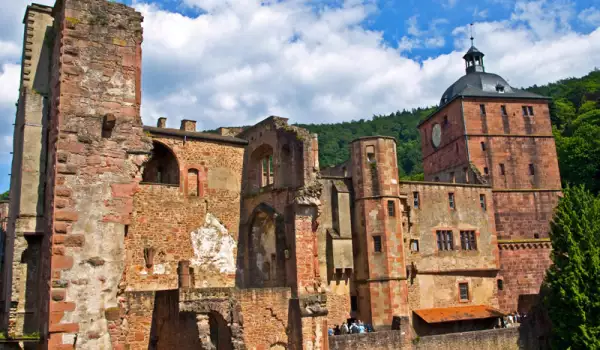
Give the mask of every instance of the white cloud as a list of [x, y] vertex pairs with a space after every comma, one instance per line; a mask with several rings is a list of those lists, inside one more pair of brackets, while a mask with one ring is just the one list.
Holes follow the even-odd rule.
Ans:
[[594, 27], [596, 27], [600, 26], [600, 10], [596, 8], [592, 7], [591, 7], [582, 11], [578, 16], [579, 20], [580, 20], [587, 25]]
[[20, 65], [9, 63], [7, 63], [0, 66], [0, 108], [8, 109], [13, 108], [18, 98], [18, 91], [20, 76]]

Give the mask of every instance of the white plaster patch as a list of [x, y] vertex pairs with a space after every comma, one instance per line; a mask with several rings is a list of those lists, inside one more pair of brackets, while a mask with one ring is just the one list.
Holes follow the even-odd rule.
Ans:
[[63, 333], [62, 338], [62, 344], [74, 344], [76, 334], [70, 333]]
[[164, 264], [155, 264], [153, 267], [153, 274], [157, 275], [161, 275], [166, 273], [166, 269]]
[[397, 184], [398, 183], [396, 179], [392, 179], [391, 182], [393, 184]]
[[202, 268], [211, 267], [220, 271], [221, 273], [234, 274], [236, 269], [234, 254], [237, 244], [228, 231], [213, 214], [207, 212], [204, 225], [198, 229], [191, 232], [191, 239], [195, 257], [191, 261], [191, 266], [198, 266]]

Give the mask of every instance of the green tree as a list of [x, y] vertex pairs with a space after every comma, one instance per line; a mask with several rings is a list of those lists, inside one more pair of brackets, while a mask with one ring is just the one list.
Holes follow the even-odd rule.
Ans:
[[553, 249], [551, 256], [553, 263], [546, 275], [544, 286], [546, 293], [544, 300], [552, 323], [552, 344], [554, 349], [600, 349], [600, 244], [600, 198], [596, 197], [582, 186], [564, 188], [564, 194], [556, 209], [551, 227], [551, 238]]
[[9, 197], [9, 192], [7, 189], [7, 191], [1, 194], [0, 195], [0, 200], [7, 200]]

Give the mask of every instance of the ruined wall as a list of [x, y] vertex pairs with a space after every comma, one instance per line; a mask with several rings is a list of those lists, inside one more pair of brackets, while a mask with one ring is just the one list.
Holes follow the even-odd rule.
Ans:
[[[180, 261], [189, 261], [195, 288], [216, 287], [232, 287], [235, 281], [239, 215], [240, 187], [242, 169], [243, 145], [235, 145], [188, 138], [185, 142], [181, 137], [169, 137], [165, 135], [153, 135], [153, 140], [169, 147], [177, 159], [180, 185], [142, 183], [134, 198], [133, 219], [125, 239], [126, 269], [124, 280], [126, 290], [159, 290], [174, 289], [178, 287], [177, 269]], [[147, 266], [144, 250], [153, 252], [151, 266]]]
[[392, 350], [401, 348], [405, 337], [405, 332], [400, 330], [388, 330], [369, 333], [333, 336], [329, 337], [329, 349], [332, 350], [381, 350]]
[[99, 0], [76, 1], [62, 0], [55, 5], [55, 34], [51, 78], [51, 124], [49, 142], [49, 189], [48, 207], [53, 209], [49, 216], [52, 235], [50, 274], [43, 278], [50, 281], [49, 300], [42, 301], [42, 305], [50, 305], [48, 347], [111, 348], [111, 339], [107, 328], [106, 311], [117, 307], [117, 293], [125, 262], [124, 239], [126, 228], [131, 222], [134, 194], [141, 179], [141, 168], [151, 148], [151, 141], [143, 133], [140, 115], [141, 91], [141, 15], [125, 5]]
[[274, 288], [272, 289], [250, 289], [240, 290], [237, 295], [243, 317], [244, 340], [246, 348], [248, 350], [277, 348], [278, 345], [286, 349], [288, 345], [288, 338], [293, 331], [290, 327], [288, 320], [289, 299], [292, 297], [289, 288]]
[[3, 288], [2, 327], [7, 328], [10, 319], [10, 332], [17, 335], [39, 331], [38, 313], [39, 265], [41, 250], [41, 241], [45, 230], [43, 217], [44, 181], [46, 174], [46, 140], [48, 115], [47, 104], [48, 89], [49, 53], [51, 49], [52, 21], [51, 8], [35, 4], [28, 7], [23, 22], [25, 26], [19, 100], [17, 104], [17, 113], [14, 125], [13, 152], [10, 193], [10, 223], [6, 222], [7, 238], [4, 243], [6, 268], [3, 272], [2, 281]]
[[7, 229], [8, 224], [9, 208], [9, 201], [0, 201], [0, 230], [1, 228], [5, 234]]
[[550, 256], [551, 252], [551, 243], [547, 240], [509, 240], [501, 241], [499, 245], [499, 250], [501, 269], [498, 278], [502, 280], [503, 289], [498, 291], [498, 296], [500, 309], [505, 312], [511, 312], [528, 313], [531, 307], [535, 305], [539, 299], [538, 294], [546, 272], [549, 267], [552, 263]]
[[513, 349], [515, 350], [520, 349], [519, 328], [506, 328], [504, 329], [499, 329], [460, 333], [456, 333], [441, 335], [427, 336], [421, 337], [413, 341], [414, 349], [440, 350], [469, 349], [467, 348], [486, 350], [504, 349], [509, 350]]

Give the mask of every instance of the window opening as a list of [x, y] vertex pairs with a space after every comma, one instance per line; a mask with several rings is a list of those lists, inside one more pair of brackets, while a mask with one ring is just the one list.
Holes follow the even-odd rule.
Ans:
[[454, 172], [450, 172], [450, 182], [455, 183], [455, 174]]
[[488, 167], [484, 167], [484, 173], [485, 175], [489, 175], [489, 171]]
[[503, 163], [500, 163], [500, 173], [501, 175], [505, 175], [505, 167]]
[[538, 233], [534, 233], [534, 238], [537, 239], [539, 238], [539, 234]]
[[351, 311], [357, 311], [358, 309], [358, 297], [356, 296], [351, 296]]
[[419, 208], [420, 204], [420, 197], [419, 192], [413, 192], [413, 202], [414, 208]]
[[485, 142], [481, 142], [481, 147], [482, 151], [486, 151], [486, 147]]
[[396, 216], [395, 211], [395, 202], [393, 200], [389, 200], [387, 203], [388, 210], [388, 214], [390, 217], [394, 217]]
[[535, 175], [535, 169], [533, 164], [529, 164], [529, 175]]
[[480, 114], [483, 116], [487, 115], [486, 114], [486, 109], [484, 104], [480, 104]]
[[444, 116], [443, 123], [444, 127], [447, 127], [449, 125], [448, 116]]
[[454, 193], [449, 193], [448, 195], [449, 205], [450, 209], [455, 209], [455, 198]]
[[419, 252], [419, 241], [415, 239], [411, 239], [413, 240], [410, 240], [410, 248], [412, 252]]
[[469, 296], [468, 283], [459, 283], [459, 287], [460, 299], [462, 301], [467, 301], [469, 300]]
[[503, 281], [502, 279], [498, 279], [497, 282], [498, 291], [499, 289], [500, 291], [504, 289], [503, 286]]
[[374, 251], [377, 252], [382, 252], [382, 243], [381, 236], [373, 236], [374, 244]]
[[529, 106], [527, 107], [529, 116], [533, 116], [534, 114], [533, 107], [531, 106]]
[[487, 210], [486, 199], [485, 194], [480, 194], [480, 205], [483, 211], [485, 211]]
[[366, 149], [368, 163], [375, 163], [376, 159], [375, 158], [375, 151], [374, 146], [367, 146]]
[[450, 251], [454, 249], [453, 240], [453, 236], [452, 231], [446, 230], [441, 230], [436, 232], [437, 236], [437, 240], [438, 248], [439, 251]]
[[464, 250], [476, 250], [476, 240], [475, 231], [462, 231], [460, 232], [461, 242], [461, 248]]
[[507, 116], [507, 112], [506, 107], [505, 105], [501, 105], [501, 112], [502, 116]]
[[522, 110], [523, 116], [527, 116], [528, 115], [528, 111], [527, 106], [522, 106]]

